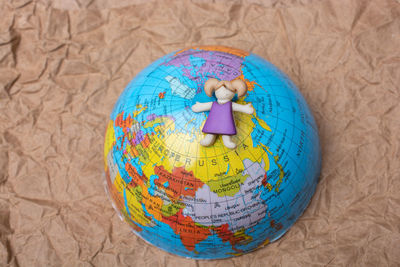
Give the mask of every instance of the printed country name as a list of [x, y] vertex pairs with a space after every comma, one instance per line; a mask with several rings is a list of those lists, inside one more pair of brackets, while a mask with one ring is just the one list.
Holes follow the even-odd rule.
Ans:
[[239, 217], [233, 219], [233, 221], [237, 221], [245, 219], [250, 217], [252, 215], [249, 214], [245, 214], [247, 215], [243, 215]]
[[[255, 225], [264, 218], [265, 214], [267, 213], [267, 209], [262, 209], [257, 215], [256, 220], [253, 222], [251, 222]], [[239, 217], [233, 219], [233, 221], [238, 221], [251, 217], [251, 216], [250, 212], [249, 214], [243, 215]], [[251, 225], [248, 226], [251, 227]]]
[[195, 184], [186, 178], [185, 180], [185, 175], [188, 176], [192, 176], [192, 174], [188, 172], [184, 171], [182, 171], [180, 172], [184, 175], [177, 177], [172, 175], [167, 171], [160, 169], [160, 175], [161, 175], [167, 179], [168, 181], [172, 181], [179, 184], [194, 188], [195, 186]]
[[245, 212], [253, 209], [261, 205], [257, 202], [256, 203], [252, 203], [251, 205], [233, 211], [225, 212], [217, 214], [210, 216], [211, 215], [200, 216], [196, 216], [194, 217], [198, 220], [201, 220], [215, 218], [222, 218]]
[[187, 201], [189, 202], [185, 204], [188, 205], [192, 207], [192, 203], [191, 205], [190, 202], [205, 203], [207, 202], [207, 200], [200, 198], [196, 198], [185, 196], [184, 197], [183, 195], [182, 200]]
[[217, 219], [218, 217], [219, 216], [215, 214], [211, 214], [211, 215], [200, 216], [196, 216], [194, 217], [198, 220], [211, 219], [209, 218], [213, 219]]
[[199, 234], [201, 234], [199, 235], [204, 234], [203, 231], [199, 230], [195, 230], [194, 225], [193, 228], [188, 228], [187, 226], [189, 225], [177, 223], [177, 225], [185, 226], [187, 227], [183, 227], [179, 229], [179, 230], [181, 234], [184, 233]]
[[[196, 219], [203, 220], [204, 222], [204, 219], [209, 219], [215, 226], [219, 223], [226, 223], [226, 220], [222, 218], [218, 218], [218, 216], [216, 215], [211, 215], [209, 216], [197, 216]], [[261, 212], [257, 213], [257, 217], [253, 216], [252, 221], [246, 227], [250, 228], [257, 225], [265, 216], [266, 212], [268, 212], [264, 208]], [[231, 226], [230, 229], [233, 233], [244, 228], [240, 225], [238, 226]], [[250, 214], [246, 214], [245, 216], [242, 216], [234, 219], [234, 221], [242, 220], [251, 216]], [[192, 214], [188, 214], [189, 216], [194, 217], [194, 215]]]
[[[207, 160], [203, 159], [194, 160], [195, 159], [188, 157], [186, 157], [167, 148], [157, 140], [153, 138], [150, 138], [151, 143], [150, 148], [157, 156], [161, 157], [163, 156], [175, 161], [176, 162], [180, 162], [185, 164], [186, 165], [191, 165], [193, 160], [198, 167], [210, 166], [208, 165], [214, 166], [218, 165], [218, 162], [216, 158], [208, 159]], [[224, 162], [230, 162], [230, 158], [226, 155], [225, 154], [222, 158]], [[239, 146], [243, 149], [245, 150], [249, 147], [244, 143]], [[220, 173], [215, 176], [220, 176], [226, 174], [224, 173]], [[233, 151], [239, 156], [237, 150]], [[237, 170], [238, 173], [241, 170]]]
[[213, 192], [218, 194], [219, 193], [225, 192], [229, 191], [233, 189], [240, 188], [240, 179], [238, 178], [239, 179], [232, 180], [228, 183], [225, 184], [223, 183], [220, 184], [220, 188], [213, 190]]

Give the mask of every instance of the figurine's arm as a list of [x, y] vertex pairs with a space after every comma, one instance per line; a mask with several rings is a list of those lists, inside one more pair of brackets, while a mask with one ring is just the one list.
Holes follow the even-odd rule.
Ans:
[[244, 113], [248, 114], [252, 114], [254, 113], [254, 109], [250, 103], [246, 105], [236, 104], [238, 103], [232, 103], [232, 107], [233, 111], [243, 112]]
[[196, 102], [196, 104], [192, 106], [192, 111], [197, 112], [209, 111], [211, 109], [213, 102], [209, 102], [203, 103]]

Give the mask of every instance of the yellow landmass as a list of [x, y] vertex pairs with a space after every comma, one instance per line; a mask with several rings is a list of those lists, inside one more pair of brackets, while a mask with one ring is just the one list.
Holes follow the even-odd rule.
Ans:
[[[275, 186], [275, 191], [278, 192], [279, 192], [281, 183], [282, 183], [283, 179], [285, 175], [285, 173], [281, 164], [278, 163], [279, 159], [279, 155], [274, 155], [276, 156], [273, 156], [275, 164], [277, 165], [280, 171], [279, 176], [279, 178]], [[273, 155], [273, 154], [268, 147], [267, 147], [263, 144], [260, 145], [271, 155]], [[272, 184], [271, 186], [268, 182], [267, 187], [269, 190], [270, 192], [272, 189]]]
[[136, 109], [133, 113], [133, 117], [137, 117], [140, 113], [147, 109], [147, 106], [143, 106], [139, 104], [139, 105], [136, 106], [137, 110]]
[[105, 139], [104, 150], [104, 162], [105, 170], [107, 170], [107, 156], [109, 152], [115, 144], [115, 140], [114, 123], [111, 119], [107, 127]]
[[[140, 160], [144, 163], [143, 170], [146, 176], [150, 177], [154, 172], [153, 164], [163, 165], [167, 171], [172, 172], [173, 168], [184, 166], [187, 171], [193, 171], [194, 175], [204, 182], [217, 179], [223, 173], [224, 177], [231, 176], [235, 176], [242, 172], [245, 168], [242, 161], [246, 158], [259, 163], [263, 160], [265, 164], [265, 170], [269, 170], [269, 159], [263, 148], [259, 146], [253, 147], [253, 142], [251, 137], [251, 133], [255, 127], [251, 114], [236, 113], [236, 125], [238, 132], [234, 139], [238, 145], [236, 149], [229, 149], [224, 146], [220, 136], [212, 147], [204, 147], [198, 144], [203, 137], [200, 128], [196, 134], [188, 134], [176, 131], [175, 122], [168, 117], [159, 117], [152, 121], [145, 124], [144, 127], [150, 127], [157, 123], [159, 125], [155, 127], [156, 134], [149, 136], [150, 142], [144, 153], [147, 156]], [[270, 132], [270, 127], [259, 119], [261, 127]], [[141, 146], [136, 146], [140, 156]], [[231, 167], [228, 171], [228, 163]], [[170, 131], [169, 135], [166, 131]], [[151, 167], [146, 166], [151, 164]]]
[[242, 175], [242, 173], [240, 173], [234, 176], [223, 176], [222, 175], [223, 179], [218, 178], [214, 180], [209, 180], [207, 184], [210, 188], [210, 192], [211, 191], [215, 193], [219, 196], [221, 197], [226, 196], [233, 196], [240, 191], [240, 187], [244, 182], [247, 179], [248, 175]]
[[260, 126], [266, 130], [271, 132], [272, 131], [270, 127], [267, 125], [265, 121], [261, 119], [255, 114], [254, 116], [259, 124], [260, 124]]

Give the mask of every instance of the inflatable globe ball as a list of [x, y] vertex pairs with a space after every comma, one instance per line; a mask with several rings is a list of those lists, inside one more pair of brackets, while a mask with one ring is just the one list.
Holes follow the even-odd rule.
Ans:
[[[106, 133], [104, 154], [107, 188], [115, 207], [136, 234], [148, 242], [168, 252], [185, 257], [204, 259], [226, 258], [249, 252], [278, 239], [293, 225], [308, 205], [317, 185], [321, 163], [318, 133], [314, 119], [302, 95], [288, 77], [267, 61], [251, 53], [231, 48], [216, 46], [194, 47], [169, 54], [159, 59], [146, 68], [133, 79], [120, 96], [112, 112]], [[225, 124], [230, 117], [232, 113], [234, 132], [214, 131], [220, 126], [205, 126], [209, 119]], [[210, 106], [220, 104], [223, 86], [232, 110], [215, 112]]]

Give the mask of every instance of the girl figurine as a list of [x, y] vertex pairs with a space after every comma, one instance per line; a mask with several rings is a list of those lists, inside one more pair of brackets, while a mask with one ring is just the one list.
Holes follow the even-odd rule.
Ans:
[[212, 77], [211, 79], [207, 80], [204, 86], [205, 92], [210, 98], [215, 90], [217, 101], [213, 102], [202, 103], [196, 102], [196, 104], [192, 106], [192, 110], [195, 112], [211, 111], [210, 112], [202, 130], [207, 135], [200, 142], [201, 145], [206, 146], [210, 146], [215, 142], [217, 135], [222, 135], [223, 144], [228, 148], [233, 149], [236, 147], [236, 143], [231, 139], [232, 135], [236, 135], [236, 128], [233, 115], [233, 111], [244, 112], [242, 113], [252, 114], [254, 110], [251, 104], [243, 105], [238, 104], [231, 101], [237, 92], [239, 98], [247, 93], [247, 86], [242, 80], [238, 79], [230, 81], [219, 81]]

